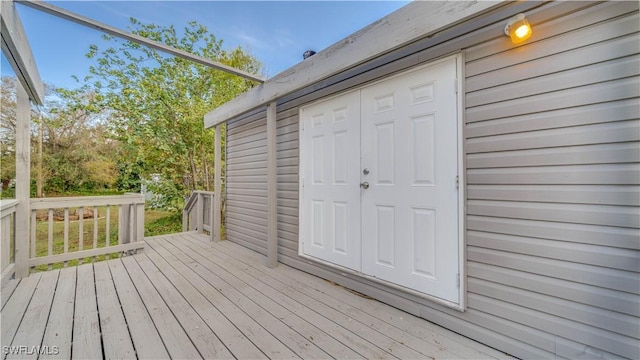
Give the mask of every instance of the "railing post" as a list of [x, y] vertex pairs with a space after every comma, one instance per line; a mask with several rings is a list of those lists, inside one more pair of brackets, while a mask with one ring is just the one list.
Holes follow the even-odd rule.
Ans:
[[189, 219], [189, 213], [187, 209], [188, 199], [183, 210], [182, 217], [182, 231], [185, 232], [189, 231], [189, 223], [188, 225]]
[[277, 266], [278, 247], [277, 228], [277, 164], [276, 160], [277, 120], [276, 103], [274, 101], [268, 105], [267, 112], [267, 236], [267, 260], [266, 264], [269, 268], [273, 268]]
[[214, 228], [215, 218], [214, 214], [215, 204], [215, 194], [210, 194], [209, 199], [209, 214], [210, 234], [210, 240], [213, 241], [215, 237], [214, 232], [215, 226]]
[[30, 191], [30, 100], [26, 91], [21, 83], [17, 81], [17, 97], [15, 145], [16, 165], [16, 175], [15, 196], [18, 203], [16, 210], [15, 245], [15, 276], [20, 279], [29, 275], [29, 263]]
[[196, 218], [197, 224], [197, 229], [198, 233], [203, 233], [204, 229], [203, 227], [204, 225], [204, 196], [202, 193], [198, 193], [197, 196], [197, 220]]
[[119, 234], [118, 233], [119, 241], [123, 244], [131, 243], [129, 226], [130, 218], [130, 205], [125, 204], [119, 206], [119, 226], [118, 230]]

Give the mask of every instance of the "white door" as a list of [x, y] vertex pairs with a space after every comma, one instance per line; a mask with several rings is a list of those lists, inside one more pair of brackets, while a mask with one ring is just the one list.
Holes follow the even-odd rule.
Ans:
[[458, 168], [456, 70], [456, 60], [453, 59], [392, 78], [365, 88], [361, 90], [361, 144], [362, 168], [361, 181], [368, 183], [368, 189], [361, 189], [362, 213], [362, 272], [415, 290], [457, 303], [459, 299], [458, 282], [458, 191], [457, 184]]
[[360, 163], [360, 113], [359, 90], [303, 108], [300, 114], [301, 128], [300, 150], [302, 195], [301, 200], [301, 227], [302, 250], [305, 254], [355, 270], [360, 270], [361, 251], [360, 222], [360, 194], [358, 190]]
[[300, 247], [301, 253], [455, 303], [459, 303], [458, 273], [459, 269], [458, 198], [458, 155], [456, 73], [456, 58], [451, 58], [303, 108], [300, 113], [301, 131], [300, 138], [301, 210]]

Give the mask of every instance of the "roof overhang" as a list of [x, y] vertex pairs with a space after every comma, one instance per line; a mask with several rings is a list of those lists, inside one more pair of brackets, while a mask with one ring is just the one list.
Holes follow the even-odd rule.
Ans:
[[431, 35], [489, 11], [501, 5], [503, 1], [413, 1], [398, 10], [310, 57], [208, 113], [204, 117], [205, 128], [213, 127], [237, 116], [275, 101], [282, 97], [353, 67], [412, 42]]
[[0, 3], [0, 20], [1, 48], [12, 68], [18, 80], [26, 91], [30, 99], [39, 105], [43, 104], [44, 98], [44, 85], [41, 80], [36, 64], [21, 21], [17, 12], [14, 1], [1, 0]]

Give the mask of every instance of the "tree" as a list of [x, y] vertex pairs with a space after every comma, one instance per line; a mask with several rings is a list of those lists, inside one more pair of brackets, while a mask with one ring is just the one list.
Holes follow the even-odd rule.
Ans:
[[[96, 60], [96, 65], [90, 68], [92, 87], [104, 108], [110, 110], [111, 128], [121, 146], [119, 156], [120, 184], [134, 184], [136, 176], [149, 177], [153, 174], [158, 174], [176, 189], [178, 194], [186, 195], [186, 190], [203, 189], [209, 190], [213, 187], [214, 131], [204, 129], [203, 120], [205, 113], [240, 94], [254, 85], [251, 81], [180, 58], [167, 57], [154, 50], [134, 43], [106, 36], [105, 40], [115, 42], [114, 46], [101, 50], [95, 45], [91, 45], [88, 57]], [[203, 26], [191, 21], [184, 29], [183, 34], [178, 34], [173, 26], [167, 27], [143, 24], [132, 18], [130, 29], [133, 33], [254, 74], [262, 68], [260, 62], [239, 48], [229, 51], [223, 49], [221, 42]]]
[[[80, 191], [91, 191], [101, 188], [109, 188], [114, 184], [117, 177], [117, 169], [114, 161], [117, 145], [109, 136], [105, 115], [100, 109], [93, 106], [95, 94], [85, 89], [69, 90], [58, 88], [46, 83], [45, 88], [45, 100], [43, 105], [32, 110], [31, 119], [31, 154], [39, 154], [40, 150], [37, 146], [40, 126], [42, 127], [43, 155], [43, 168], [37, 167], [38, 156], [32, 156], [32, 177], [43, 176], [44, 192], [61, 194]], [[2, 183], [6, 186], [15, 176], [16, 79], [12, 77], [2, 77], [2, 84], [0, 117], [1, 117], [0, 139], [1, 169]]]
[[0, 95], [0, 179], [2, 183], [2, 189], [6, 189], [11, 180], [15, 178], [15, 141], [16, 119], [16, 78], [3, 76], [1, 80]]

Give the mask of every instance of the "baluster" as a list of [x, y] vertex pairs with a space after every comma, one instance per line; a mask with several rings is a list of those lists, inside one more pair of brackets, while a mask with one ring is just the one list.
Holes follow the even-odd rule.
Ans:
[[[51, 256], [53, 253], [53, 209], [51, 208], [49, 209], [48, 210], [48, 251], [47, 249], [48, 256]], [[48, 269], [51, 270], [52, 268], [52, 264], [48, 264]]]
[[[83, 251], [83, 228], [84, 218], [83, 214], [84, 208], [79, 206], [78, 210], [79, 222], [78, 228], [79, 226], [79, 232], [78, 247], [79, 251]], [[78, 260], [78, 264], [81, 265], [84, 259], [80, 258]]]
[[31, 258], [35, 258], [36, 256], [36, 240], [37, 220], [36, 216], [37, 214], [37, 210], [32, 210], [31, 213], [31, 228], [32, 230], [30, 235], [31, 239], [31, 248], [30, 250]]
[[[64, 208], [64, 246], [63, 250], [64, 254], [68, 254], [69, 242], [69, 208]], [[64, 261], [63, 267], [67, 267], [68, 265], [68, 261]]]
[[[108, 248], [110, 245], [110, 205], [106, 205], [106, 223], [105, 248]], [[109, 259], [110, 258], [109, 253], [105, 254], [105, 259]]]
[[[97, 249], [98, 233], [98, 210], [96, 206], [94, 206], [93, 209], [93, 214], [94, 226], [93, 231], [94, 229], [93, 244], [93, 249]], [[96, 258], [97, 257], [93, 256], [93, 262], [95, 262]]]
[[[125, 213], [124, 208], [124, 204], [123, 206], [122, 204], [118, 206], [118, 228], [117, 243], [118, 245], [122, 245], [123, 241], [124, 219]], [[119, 257], [122, 257], [122, 252], [119, 252]]]

